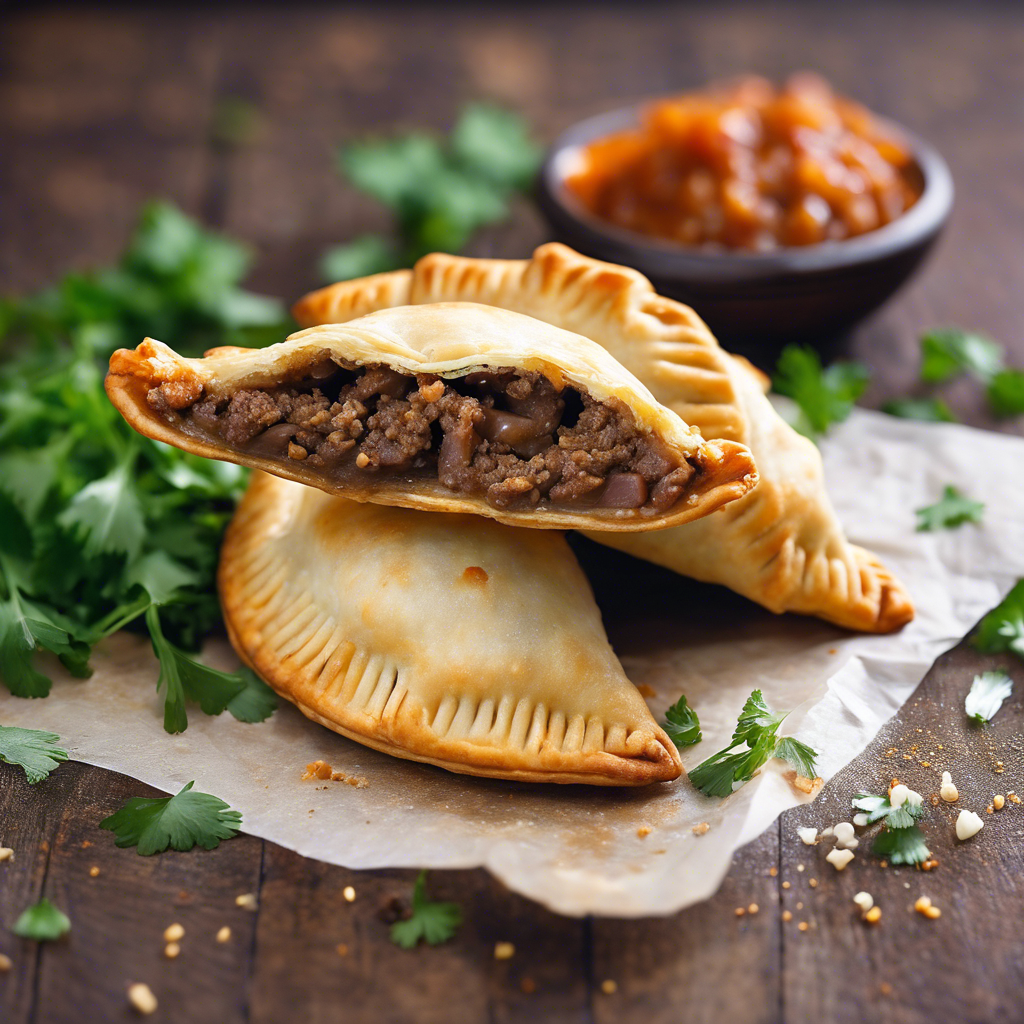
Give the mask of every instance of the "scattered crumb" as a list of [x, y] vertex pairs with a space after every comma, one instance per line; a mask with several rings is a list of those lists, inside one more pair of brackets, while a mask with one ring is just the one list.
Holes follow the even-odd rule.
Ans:
[[746, 913], [746, 908], [742, 907], [736, 907], [734, 913], [736, 917], [743, 917]]
[[804, 907], [804, 905], [802, 901], [798, 901], [796, 905], [796, 909], [801, 911]]
[[1003, 809], [1005, 805], [1005, 799], [1003, 795], [996, 794], [993, 799], [993, 804], [994, 808], [998, 811]]
[[783, 881], [782, 884], [782, 888], [787, 890], [791, 887], [791, 883], [788, 881]]
[[165, 942], [170, 943], [178, 942], [185, 936], [185, 929], [180, 923], [173, 923], [164, 930], [163, 937]]
[[[841, 849], [837, 847], [826, 856], [826, 860], [834, 866], [837, 871], [843, 871], [855, 856], [852, 850], [846, 849]], [[816, 887], [817, 883], [813, 878], [808, 882], [812, 887]]]
[[646, 698], [653, 698], [657, 697], [657, 691], [651, 686], [647, 684], [641, 684], [637, 686], [637, 688], [641, 695]]
[[874, 906], [865, 913], [863, 918], [865, 922], [873, 925], [878, 923], [880, 920], [882, 915], [881, 908], [877, 906]]
[[168, 959], [173, 959], [177, 958], [181, 950], [180, 945], [176, 942], [170, 942], [165, 946], [164, 955]]
[[692, 830], [693, 834], [700, 836], [706, 834], [710, 829], [710, 825], [706, 822], [701, 822], [693, 826]]
[[778, 869], [775, 867], [769, 868], [769, 877], [777, 877], [778, 873]]
[[831, 648], [827, 651], [830, 655], [834, 655], [838, 653], [838, 648]]
[[9, 957], [3, 954], [0, 954], [0, 973], [5, 973], [11, 970], [13, 963]]
[[811, 827], [797, 828], [797, 834], [802, 843], [809, 846], [815, 845], [818, 835], [817, 829]]
[[840, 822], [834, 828], [834, 834], [836, 838], [837, 845], [841, 848], [846, 849], [855, 849], [859, 844], [859, 840], [855, 837], [854, 826], [849, 822]]
[[759, 905], [756, 903], [752, 903], [747, 907], [747, 912], [752, 915], [758, 914], [759, 910]]
[[803, 864], [799, 864], [795, 867], [797, 871], [802, 873], [805, 869], [805, 867]]
[[99, 876], [101, 872], [99, 866], [92, 866], [89, 870], [89, 875], [94, 878]]
[[84, 840], [81, 844], [81, 848], [84, 849], [90, 848], [94, 844], [88, 840]]
[[793, 915], [790, 910], [786, 910], [782, 913], [781, 917], [784, 922], [788, 922], [792, 920]]
[[258, 902], [256, 896], [250, 892], [236, 897], [235, 902], [236, 906], [245, 910], [254, 911], [258, 910]]
[[964, 841], [976, 835], [983, 827], [983, 822], [979, 815], [974, 812], [966, 810], [962, 810], [959, 815], [956, 822], [956, 835], [959, 840]]
[[637, 837], [644, 838], [651, 833], [652, 829], [648, 826], [644, 825], [645, 826], [640, 826], [637, 830]]
[[815, 795], [820, 791], [823, 786], [823, 779], [819, 777], [812, 779], [805, 778], [794, 773], [791, 782], [794, 788], [803, 793], [810, 795]]
[[334, 781], [343, 782], [356, 788], [367, 788], [369, 784], [367, 779], [361, 776], [350, 775], [346, 772], [333, 770], [330, 764], [322, 760], [308, 763], [301, 779], [305, 780], [314, 778], [324, 781]]
[[[818, 885], [818, 880], [815, 878], [810, 878], [808, 883], [811, 888], [816, 888]], [[832, 857], [832, 854], [838, 851], [833, 851], [829, 854], [829, 858]], [[844, 851], [839, 851], [837, 852], [841, 853]]]
[[343, 896], [346, 902], [354, 902], [356, 898], [356, 892], [353, 886], [350, 885], [343, 888]]
[[344, 957], [348, 955], [349, 951], [349, 946], [345, 943], [339, 943], [336, 947], [336, 952], [340, 957]]
[[860, 891], [853, 898], [853, 902], [861, 909], [864, 914], [870, 911], [874, 904], [873, 896], [865, 891]]
[[507, 960], [512, 958], [515, 953], [515, 947], [513, 943], [506, 941], [500, 941], [495, 944], [493, 956], [495, 960]]
[[536, 990], [536, 982], [530, 977], [526, 976], [521, 979], [520, 986], [521, 991], [525, 994], [533, 994]]
[[941, 915], [941, 910], [932, 904], [930, 897], [926, 896], [920, 896], [914, 904], [914, 910], [931, 919], [938, 919]]
[[613, 995], [617, 990], [617, 983], [612, 979], [605, 979], [601, 984], [601, 991], [607, 995]]
[[809, 926], [807, 922], [803, 921], [798, 923], [798, 929], [802, 932], [806, 932]]
[[1012, 803], [1016, 804], [1020, 804], [1022, 802], [1020, 797], [1014, 793], [1009, 793], [1008, 797]]
[[158, 1005], [158, 1001], [149, 986], [143, 983], [136, 983], [129, 986], [127, 990], [127, 997], [133, 1008], [141, 1014], [148, 1015], [156, 1011]]
[[939, 860], [933, 856], [930, 857], [918, 865], [919, 869], [927, 872], [939, 866]]
[[356, 457], [356, 465], [360, 468], [364, 468], [369, 465], [369, 458], [364, 452], [360, 452]]
[[881, 994], [887, 996], [892, 993], [892, 986], [888, 983], [884, 982], [880, 984], [879, 989]]

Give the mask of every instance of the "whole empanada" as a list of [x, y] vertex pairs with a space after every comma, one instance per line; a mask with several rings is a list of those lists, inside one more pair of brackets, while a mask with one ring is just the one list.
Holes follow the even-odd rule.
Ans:
[[441, 303], [383, 310], [347, 324], [315, 327], [263, 350], [219, 349], [200, 359], [185, 359], [155, 340], [113, 354], [106, 384], [110, 398], [137, 431], [198, 454], [249, 465], [351, 498], [433, 511], [474, 512], [514, 524], [548, 528], [586, 527], [603, 531], [655, 530], [700, 518], [750, 490], [757, 478], [748, 449], [732, 441], [708, 442], [653, 398], [648, 390], [596, 343], [533, 318], [481, 304]]
[[681, 775], [678, 753], [622, 670], [607, 640], [590, 588], [561, 532], [513, 529], [479, 516], [436, 514], [353, 501], [257, 472], [227, 532], [221, 554], [219, 585], [224, 616], [232, 643], [241, 658], [312, 720], [378, 750], [469, 774], [524, 780], [636, 786]]
[[709, 438], [723, 438], [748, 445], [756, 461], [761, 481], [752, 492], [703, 520], [645, 536], [594, 535], [594, 539], [701, 580], [724, 584], [770, 609], [816, 615], [852, 629], [877, 632], [895, 631], [913, 618], [913, 606], [905, 590], [872, 553], [848, 542], [825, 492], [821, 460], [816, 447], [789, 427], [774, 411], [750, 365], [724, 352], [692, 309], [656, 294], [647, 279], [631, 269], [591, 260], [558, 243], [540, 246], [529, 261], [467, 259], [435, 253], [419, 261], [414, 269], [337, 284], [306, 296], [292, 311], [301, 325], [338, 321], [387, 305], [464, 300], [512, 309], [581, 334], [599, 343], [650, 388], [654, 396]]

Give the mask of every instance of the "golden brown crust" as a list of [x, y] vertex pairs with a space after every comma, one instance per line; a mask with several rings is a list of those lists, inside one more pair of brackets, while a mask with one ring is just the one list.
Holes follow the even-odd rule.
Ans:
[[[199, 360], [185, 359], [161, 343], [148, 339], [135, 350], [119, 350], [112, 356], [105, 388], [112, 402], [134, 428], [145, 435], [202, 456], [240, 463], [359, 501], [369, 501], [428, 511], [471, 512], [516, 525], [558, 529], [583, 528], [610, 532], [659, 530], [705, 516], [750, 490], [758, 478], [747, 447], [731, 441], [706, 442], [674, 414], [657, 403], [647, 389], [594, 342], [535, 320], [490, 306], [452, 303], [388, 308], [343, 326], [323, 326], [303, 331], [282, 344], [261, 350], [227, 349]], [[683, 498], [669, 509], [573, 509], [542, 504], [523, 509], [492, 508], [483, 495], [452, 492], [435, 479], [402, 475], [334, 478], [301, 461], [283, 462], [245, 452], [185, 430], [178, 416], [154, 409], [147, 401], [147, 392], [160, 385], [195, 400], [206, 388], [216, 393], [240, 387], [259, 387], [280, 382], [289, 370], [304, 367], [327, 355], [347, 364], [384, 363], [402, 372], [457, 376], [479, 366], [508, 366], [541, 372], [554, 381], [582, 388], [597, 400], [622, 402], [642, 432], [656, 435], [662, 445], [699, 468]]]
[[217, 579], [229, 637], [240, 657], [309, 718], [375, 749], [462, 773], [528, 781], [633, 786], [677, 778], [682, 772], [677, 750], [653, 719], [609, 647], [589, 587], [562, 535], [547, 531], [511, 531], [478, 516], [431, 516], [384, 506], [362, 505], [257, 473], [227, 532]]
[[[745, 360], [725, 353], [691, 308], [656, 294], [649, 281], [636, 271], [590, 259], [559, 243], [539, 247], [530, 260], [480, 260], [433, 253], [387, 283], [375, 279], [374, 289], [407, 302], [473, 301], [515, 310], [586, 336], [599, 343], [649, 388], [656, 399], [708, 437], [747, 444], [757, 463], [760, 482], [754, 490], [708, 517], [679, 527], [635, 537], [606, 533], [592, 538], [696, 578], [724, 584], [773, 610], [813, 614], [853, 629], [879, 633], [898, 629], [913, 618], [913, 605], [904, 588], [873, 555], [848, 543], [825, 492], [820, 453], [777, 415], [764, 395], [769, 380]], [[366, 309], [374, 297], [358, 279], [322, 289], [300, 300], [293, 309], [298, 323], [313, 324], [343, 317], [346, 308]]]

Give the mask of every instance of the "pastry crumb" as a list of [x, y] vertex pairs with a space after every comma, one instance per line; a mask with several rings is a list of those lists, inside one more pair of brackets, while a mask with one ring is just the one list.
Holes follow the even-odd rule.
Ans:
[[756, 903], [751, 903], [747, 908], [748, 914], [754, 915], [759, 912], [759, 905]]
[[745, 916], [746, 912], [746, 908], [739, 906], [741, 907], [736, 907], [734, 913], [736, 917], [740, 917]]
[[221, 944], [227, 943], [230, 939], [232, 934], [230, 927], [226, 926], [222, 926], [216, 934], [216, 941]]
[[500, 941], [495, 943], [493, 954], [495, 960], [507, 960], [512, 958], [515, 954], [515, 946], [512, 942], [506, 941]]
[[163, 937], [165, 942], [170, 943], [178, 942], [185, 936], [185, 928], [179, 923], [173, 923], [164, 930]]
[[339, 943], [336, 947], [336, 951], [339, 956], [343, 957], [347, 956], [349, 952], [349, 948], [348, 944], [344, 943]]
[[258, 902], [256, 896], [250, 892], [236, 897], [235, 902], [236, 906], [245, 910], [254, 911], [258, 910]]
[[89, 870], [89, 875], [94, 878], [99, 876], [101, 872], [99, 866], [92, 866]]
[[533, 994], [536, 990], [536, 982], [530, 977], [526, 976], [521, 979], [520, 986], [521, 991], [525, 994]]
[[605, 979], [601, 984], [601, 991], [606, 995], [613, 995], [617, 990], [617, 983], [612, 979]]
[[343, 771], [335, 771], [330, 764], [322, 760], [318, 760], [307, 764], [301, 779], [306, 780], [315, 778], [322, 781], [330, 781], [343, 782], [355, 788], [367, 788], [369, 784], [366, 777], [351, 775]]
[[4, 954], [0, 954], [0, 973], [5, 973], [11, 970], [13, 962], [10, 958]]
[[154, 1013], [158, 1007], [158, 1001], [149, 986], [144, 983], [134, 983], [127, 988], [127, 998], [134, 1009], [140, 1013], [146, 1015]]
[[13, 861], [14, 857], [14, 851], [12, 848], [0, 847], [0, 862], [9, 861]]
[[170, 942], [165, 946], [164, 955], [167, 959], [176, 959], [181, 951], [180, 945], [176, 942]]
[[809, 927], [808, 923], [806, 921], [802, 921], [798, 923], [798, 930], [802, 932], [806, 932]]
[[343, 896], [346, 902], [354, 902], [356, 898], [356, 892], [353, 886], [349, 885], [343, 888]]
[[652, 830], [648, 825], [638, 827], [637, 832], [637, 836], [640, 838], [644, 838], [652, 832]]
[[993, 804], [994, 808], [998, 811], [1003, 809], [1005, 805], [1005, 799], [1003, 795], [998, 794], [993, 797]]
[[880, 920], [882, 915], [881, 908], [877, 906], [874, 906], [866, 912], [863, 917], [864, 921], [872, 925], [877, 924]]
[[788, 910], [783, 910], [781, 917], [782, 921], [786, 922], [790, 922], [793, 917], [792, 912]]
[[693, 834], [699, 836], [706, 834], [710, 829], [709, 823], [705, 822], [700, 822], [692, 827]]
[[794, 788], [805, 794], [811, 795], [815, 795], [820, 791], [823, 786], [823, 779], [819, 777], [811, 779], [798, 775], [794, 772], [790, 781]]

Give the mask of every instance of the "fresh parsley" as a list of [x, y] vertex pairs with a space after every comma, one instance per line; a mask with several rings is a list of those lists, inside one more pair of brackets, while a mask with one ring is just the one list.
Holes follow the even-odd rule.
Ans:
[[19, 765], [24, 769], [28, 782], [34, 784], [41, 782], [62, 762], [68, 759], [68, 752], [59, 747], [60, 737], [52, 733], [15, 727], [0, 726], [0, 760], [13, 765]]
[[426, 897], [426, 871], [420, 871], [413, 889], [411, 916], [406, 920], [395, 922], [391, 927], [390, 937], [392, 942], [405, 949], [414, 948], [421, 939], [430, 945], [438, 945], [452, 938], [462, 923], [462, 912], [460, 906], [453, 902], [431, 901]]
[[525, 122], [515, 114], [489, 103], [468, 104], [445, 141], [420, 132], [350, 143], [339, 151], [339, 169], [349, 182], [390, 209], [395, 217], [395, 236], [365, 235], [325, 252], [320, 269], [329, 280], [342, 280], [408, 266], [430, 251], [459, 252], [479, 228], [508, 217], [510, 196], [529, 187], [540, 161], [541, 149], [531, 140]]
[[59, 939], [71, 929], [70, 919], [47, 899], [43, 898], [36, 904], [26, 909], [19, 917], [13, 927], [14, 933], [20, 937], [37, 941], [51, 941]]
[[923, 834], [917, 824], [927, 813], [923, 803], [912, 803], [909, 799], [897, 806], [892, 805], [888, 797], [860, 792], [852, 801], [853, 808], [865, 814], [868, 826], [882, 820], [883, 826], [876, 836], [872, 846], [872, 853], [896, 865], [921, 863], [931, 856]]
[[[54, 287], [31, 297], [0, 303], [0, 681], [16, 696], [45, 697], [52, 681], [36, 662], [42, 649], [57, 655], [72, 675], [88, 676], [90, 650], [99, 640], [126, 626], [140, 630], [149, 609], [169, 643], [155, 643], [165, 674], [180, 670], [172, 645], [194, 651], [220, 619], [214, 577], [220, 538], [246, 482], [246, 473], [234, 465], [197, 458], [132, 432], [104, 395], [103, 380], [109, 354], [118, 346], [135, 347], [148, 333], [192, 355], [219, 344], [260, 345], [288, 331], [282, 303], [239, 288], [250, 258], [240, 244], [206, 231], [172, 206], [157, 202], [146, 207], [125, 253], [114, 268], [68, 275]], [[232, 690], [243, 718], [258, 720], [270, 697], [247, 677]], [[175, 711], [167, 722], [183, 727], [183, 716]]]
[[761, 690], [755, 690], [746, 701], [741, 712], [729, 746], [714, 754], [688, 773], [691, 783], [707, 796], [727, 797], [739, 785], [750, 780], [769, 759], [776, 757], [786, 760], [802, 777], [812, 778], [816, 776], [816, 752], [807, 745], [789, 738], [777, 739], [777, 730], [789, 713], [776, 713], [765, 703]]
[[839, 361], [823, 369], [819, 355], [809, 346], [790, 344], [780, 354], [773, 379], [774, 390], [793, 399], [799, 408], [799, 415], [794, 426], [812, 440], [824, 433], [834, 424], [845, 420], [849, 415], [857, 398], [864, 392], [870, 377], [867, 368], [860, 363]]
[[1024, 414], [1024, 370], [1016, 369], [1005, 369], [997, 373], [990, 379], [987, 390], [987, 398], [991, 409], [996, 416], [1005, 417]]
[[179, 851], [187, 851], [198, 845], [207, 850], [216, 848], [222, 840], [233, 838], [241, 828], [241, 813], [230, 809], [229, 805], [215, 796], [193, 791], [191, 781], [176, 795], [163, 798], [130, 798], [121, 809], [99, 823], [99, 827], [114, 832], [116, 846], [121, 847], [136, 846], [139, 854], [145, 856], [163, 852], [169, 847]]
[[1002, 348], [995, 342], [979, 334], [954, 328], [928, 330], [921, 338], [921, 380], [927, 383], [941, 383], [965, 371], [987, 380], [1004, 368]]
[[1018, 581], [1004, 599], [982, 619], [972, 643], [977, 649], [985, 653], [998, 653], [1009, 651], [1024, 659], [1024, 579]]
[[917, 509], [915, 514], [919, 517], [917, 532], [927, 532], [943, 529], [951, 529], [969, 522], [978, 523], [982, 521], [985, 506], [964, 496], [951, 485], [946, 485], [940, 500], [932, 505]]
[[896, 417], [929, 422], [956, 422], [956, 418], [945, 402], [938, 398], [931, 397], [927, 398], [916, 398], [894, 399], [885, 402], [881, 407], [883, 412]]
[[988, 723], [996, 714], [1006, 699], [1011, 695], [1013, 686], [1011, 678], [1004, 671], [986, 671], [974, 677], [971, 688], [965, 700], [965, 710], [969, 719], [980, 726]]
[[696, 712], [689, 706], [685, 695], [681, 695], [678, 701], [667, 709], [664, 728], [668, 736], [679, 749], [694, 745], [702, 740], [700, 723]]

